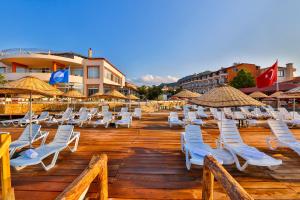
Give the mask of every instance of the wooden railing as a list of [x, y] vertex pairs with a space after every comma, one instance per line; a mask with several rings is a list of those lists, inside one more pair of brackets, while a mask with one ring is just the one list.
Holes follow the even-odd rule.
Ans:
[[11, 137], [9, 134], [5, 133], [1, 133], [0, 136], [0, 149], [1, 175], [2, 196], [2, 199], [5, 200], [13, 200], [15, 199], [14, 195], [14, 191], [12, 187], [11, 186], [11, 182], [10, 163], [9, 148], [11, 141]]
[[223, 166], [216, 161], [212, 156], [206, 156], [204, 161], [203, 176], [203, 180], [202, 199], [205, 200], [213, 200], [213, 193], [214, 177], [219, 182], [224, 190], [231, 200], [253, 200], [253, 199], [243, 188], [223, 167]]
[[97, 195], [96, 199], [101, 200], [107, 200], [108, 198], [108, 180], [107, 161], [107, 157], [106, 153], [101, 155], [97, 155], [93, 156], [90, 162], [88, 167], [81, 173], [81, 175], [74, 180], [56, 199], [59, 200], [73, 200], [84, 199], [84, 197], [88, 190], [92, 182], [96, 179], [97, 183], [98, 181]]

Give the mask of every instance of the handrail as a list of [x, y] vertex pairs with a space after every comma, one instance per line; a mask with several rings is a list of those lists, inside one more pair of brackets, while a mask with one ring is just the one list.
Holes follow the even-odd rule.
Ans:
[[213, 200], [213, 192], [214, 176], [216, 179], [221, 185], [231, 200], [253, 200], [253, 199], [236, 180], [229, 174], [221, 164], [219, 164], [213, 156], [206, 156], [204, 160], [203, 177], [202, 199], [205, 200]]
[[1, 177], [2, 195], [2, 199], [7, 200], [13, 200], [15, 199], [14, 195], [14, 191], [12, 187], [11, 186], [11, 180], [10, 165], [9, 146], [11, 142], [11, 136], [7, 133], [1, 133], [0, 136], [0, 157], [1, 173]]
[[101, 154], [100, 156], [98, 155], [93, 156], [90, 162], [88, 167], [57, 197], [56, 200], [72, 200], [83, 199], [89, 188], [92, 182], [96, 179], [98, 183], [98, 192], [97, 199], [100, 200], [107, 200], [108, 198], [108, 182], [107, 161], [108, 159], [106, 154]]

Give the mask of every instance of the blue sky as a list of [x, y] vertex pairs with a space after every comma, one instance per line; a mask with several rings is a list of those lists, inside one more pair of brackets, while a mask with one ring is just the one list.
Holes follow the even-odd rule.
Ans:
[[86, 54], [89, 47], [93, 48], [95, 56], [102, 56], [108, 58], [132, 80], [140, 84], [144, 83], [148, 84], [171, 81], [183, 76], [206, 70], [213, 70], [228, 66], [235, 62], [244, 62], [253, 63], [265, 67], [270, 66], [278, 58], [280, 65], [284, 65], [288, 62], [293, 62], [296, 66], [300, 65], [300, 18], [298, 13], [300, 9], [300, 1], [296, 0], [183, 0], [110, 0], [105, 1], [95, 0], [11, 0], [1, 2], [1, 12], [0, 49], [20, 47], [29, 47], [58, 50], [65, 50]]

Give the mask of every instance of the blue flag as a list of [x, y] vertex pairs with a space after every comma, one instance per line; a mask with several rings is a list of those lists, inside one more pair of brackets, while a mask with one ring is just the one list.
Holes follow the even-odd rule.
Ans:
[[49, 84], [54, 85], [52, 84], [61, 83], [68, 83], [69, 81], [69, 70], [56, 70], [58, 71], [52, 72], [49, 82]]

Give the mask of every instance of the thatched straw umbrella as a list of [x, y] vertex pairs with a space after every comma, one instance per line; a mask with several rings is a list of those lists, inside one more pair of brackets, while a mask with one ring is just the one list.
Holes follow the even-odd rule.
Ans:
[[277, 98], [283, 94], [283, 92], [281, 91], [276, 91], [278, 92], [274, 92], [274, 93], [270, 95], [270, 97]]
[[254, 91], [256, 92], [251, 93], [249, 96], [256, 99], [266, 98], [269, 96], [259, 91]]
[[[66, 97], [71, 99], [71, 105], [72, 103], [72, 99], [83, 99], [87, 97], [78, 91], [74, 89], [72, 89], [62, 94], [61, 96]], [[69, 106], [69, 100], [68, 102], [68, 108]], [[75, 105], [74, 106], [75, 108]]]
[[[93, 98], [108, 99], [114, 99], [114, 103], [116, 99], [127, 99], [127, 97], [118, 91], [114, 89], [113, 90], [104, 94], [101, 92], [96, 93], [90, 96]], [[115, 108], [114, 106], [114, 110], [115, 112]]]
[[188, 90], [184, 89], [183, 90], [172, 96], [172, 97], [185, 98], [189, 98], [187, 99], [192, 98], [196, 98], [202, 96], [198, 93], [192, 92]]
[[[7, 83], [1, 87], [0, 88], [0, 93], [7, 94], [28, 94], [30, 95], [29, 102], [29, 106], [30, 118], [29, 123], [30, 127], [29, 132], [29, 139], [31, 142], [32, 134], [32, 95], [36, 95], [53, 96], [60, 95], [62, 92], [45, 82], [35, 77], [29, 76], [28, 76], [11, 82]], [[30, 142], [30, 147], [32, 147], [31, 143]]]
[[136, 96], [132, 94], [130, 94], [126, 96], [127, 98], [128, 100], [129, 98], [129, 111], [131, 108], [131, 103], [132, 99], [134, 101], [140, 100], [138, 99], [141, 99]]
[[293, 117], [294, 119], [295, 107], [296, 102], [295, 100], [300, 98], [300, 87], [296, 87], [298, 88], [295, 88], [281, 94], [282, 95], [277, 98], [284, 99], [293, 99]]
[[239, 90], [232, 87], [228, 85], [221, 85], [223, 86], [216, 87], [206, 93], [202, 95], [198, 98], [191, 100], [191, 102], [200, 105], [210, 107], [221, 108], [228, 107], [249, 106], [263, 106], [264, 104], [260, 102], [245, 94]]

